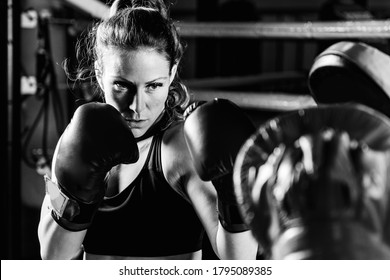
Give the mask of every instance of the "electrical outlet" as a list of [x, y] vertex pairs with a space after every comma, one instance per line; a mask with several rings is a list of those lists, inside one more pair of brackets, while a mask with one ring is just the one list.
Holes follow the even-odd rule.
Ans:
[[38, 23], [38, 15], [37, 11], [30, 9], [21, 14], [21, 27], [25, 29], [32, 29], [37, 27]]
[[21, 79], [21, 94], [24, 95], [34, 95], [37, 91], [37, 81], [35, 77], [36, 76], [22, 76]]

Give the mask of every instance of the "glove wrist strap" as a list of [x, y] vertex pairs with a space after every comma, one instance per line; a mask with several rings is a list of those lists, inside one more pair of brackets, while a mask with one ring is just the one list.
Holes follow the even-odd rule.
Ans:
[[89, 204], [81, 201], [70, 194], [60, 186], [56, 183], [51, 180], [48, 176], [45, 176], [45, 180], [46, 192], [49, 195], [52, 207], [52, 216], [55, 221], [62, 227], [68, 230], [73, 231], [80, 231], [88, 228], [92, 221], [93, 217], [96, 212], [98, 208], [100, 203], [91, 203]]
[[221, 224], [225, 230], [232, 233], [236, 233], [246, 231], [250, 229], [245, 223], [241, 215], [238, 204], [236, 200], [235, 194], [233, 192], [233, 185], [232, 176], [228, 175], [229, 176], [222, 176], [216, 179], [212, 180], [212, 182], [217, 192], [217, 200], [218, 214], [219, 220]]
[[249, 228], [244, 222], [242, 218], [237, 205], [230, 204], [228, 203], [224, 203], [222, 200], [218, 199], [218, 214], [219, 220], [221, 224], [225, 230], [232, 233], [236, 233], [245, 231], [249, 230]]

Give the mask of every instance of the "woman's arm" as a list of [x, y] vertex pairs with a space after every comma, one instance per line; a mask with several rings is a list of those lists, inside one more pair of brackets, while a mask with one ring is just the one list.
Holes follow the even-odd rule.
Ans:
[[198, 215], [204, 226], [213, 248], [220, 259], [256, 259], [256, 257], [258, 246], [256, 241], [249, 230], [236, 233], [232, 233], [225, 230], [218, 219], [217, 206], [217, 199], [216, 192], [213, 185], [209, 182], [204, 182], [200, 180], [198, 176], [195, 174], [187, 181], [186, 188], [188, 195]]
[[38, 232], [41, 245], [41, 253], [43, 258], [72, 258], [79, 253], [86, 231], [92, 222], [93, 217], [105, 195], [105, 184], [104, 179], [108, 171], [114, 166], [120, 163], [135, 163], [139, 157], [138, 147], [130, 128], [117, 110], [112, 106], [102, 103], [87, 103], [77, 108], [70, 123], [57, 144], [52, 163], [52, 180], [46, 182], [48, 193], [43, 204], [41, 218]]
[[[217, 200], [218, 218], [223, 228], [218, 229], [217, 240], [217, 244], [220, 256], [224, 258], [241, 258], [251, 256], [252, 248], [246, 247], [254, 242], [248, 240], [252, 237], [248, 232], [249, 229], [240, 215], [239, 210], [239, 206], [235, 195], [233, 179], [233, 167], [236, 156], [243, 143], [255, 132], [255, 128], [251, 121], [241, 109], [235, 104], [225, 99], [216, 99], [199, 105], [195, 108], [190, 108], [184, 124], [184, 135], [192, 160], [194, 168], [199, 177], [204, 181], [211, 181], [216, 191]], [[189, 184], [195, 184], [199, 185], [199, 181], [195, 179], [195, 175], [191, 175]], [[192, 198], [194, 204], [199, 203], [193, 200], [202, 196], [198, 195]], [[257, 245], [254, 250], [257, 251]], [[248, 255], [245, 250], [249, 251]], [[219, 250], [223, 247], [223, 251]]]
[[[40, 253], [42, 259], [73, 259], [79, 255], [82, 249], [82, 243], [86, 234], [86, 230], [75, 232], [69, 231], [60, 226], [53, 218], [52, 215], [53, 208], [51, 202], [49, 194], [46, 194], [42, 203], [40, 219], [38, 226], [38, 237], [40, 244]], [[57, 183], [57, 179], [53, 171], [51, 180], [53, 183]], [[55, 159], [58, 153], [58, 144], [52, 157]], [[55, 160], [52, 161], [52, 170], [55, 170]]]
[[215, 253], [222, 259], [255, 259], [257, 252], [257, 243], [249, 230], [237, 233], [231, 233], [225, 230], [219, 221], [217, 209], [217, 193], [211, 182], [204, 182], [198, 176], [184, 138], [183, 125], [181, 124], [172, 128], [164, 135], [162, 153], [162, 161], [164, 173], [168, 182], [172, 185], [177, 185], [186, 193], [199, 217], [205, 229]]
[[75, 258], [80, 254], [82, 247], [81, 245], [84, 239], [85, 233], [86, 235], [86, 230], [75, 232], [69, 231], [65, 229], [58, 225], [51, 215], [51, 204], [50, 199], [48, 195], [46, 195], [42, 204], [40, 221], [38, 227], [38, 239], [39, 237], [41, 255], [42, 259], [71, 259]]

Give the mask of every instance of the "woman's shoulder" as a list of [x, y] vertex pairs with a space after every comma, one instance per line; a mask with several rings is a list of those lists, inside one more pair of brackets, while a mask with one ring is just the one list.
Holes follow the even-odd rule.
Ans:
[[180, 121], [176, 122], [168, 128], [165, 132], [163, 136], [162, 143], [163, 147], [169, 152], [173, 154], [181, 155], [184, 153], [188, 153], [188, 149], [185, 141], [184, 134], [184, 121]]
[[176, 173], [177, 177], [179, 172], [182, 175], [192, 171], [192, 161], [184, 136], [184, 121], [179, 121], [173, 125], [168, 128], [165, 132], [162, 141], [162, 161], [166, 171], [168, 175], [170, 171]]

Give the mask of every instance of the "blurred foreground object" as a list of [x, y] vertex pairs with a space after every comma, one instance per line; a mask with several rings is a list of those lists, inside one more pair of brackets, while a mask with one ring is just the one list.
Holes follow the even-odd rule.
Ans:
[[241, 149], [235, 162], [234, 173], [235, 190], [240, 204], [243, 217], [263, 249], [266, 257], [272, 259], [390, 259], [390, 121], [383, 115], [361, 105], [325, 105], [296, 111], [270, 120], [260, 127], [254, 135], [248, 139]]

